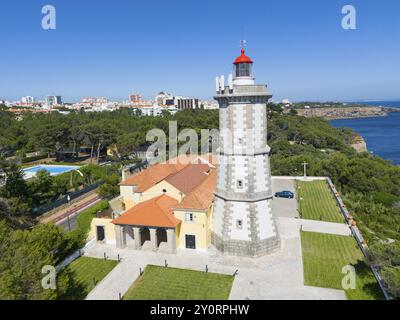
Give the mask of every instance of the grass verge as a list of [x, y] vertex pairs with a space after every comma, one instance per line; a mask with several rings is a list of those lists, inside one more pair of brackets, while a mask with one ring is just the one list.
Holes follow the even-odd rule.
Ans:
[[195, 271], [191, 270], [166, 267], [161, 267], [152, 265], [148, 265], [145, 269], [143, 274], [136, 280], [125, 295], [123, 299], [130, 300], [228, 300], [234, 279], [234, 276], [207, 272]]
[[61, 299], [66, 300], [80, 300], [84, 299], [95, 286], [98, 283], [119, 263], [114, 260], [108, 260], [86, 257], [80, 257], [74, 261], [61, 271], [61, 275], [57, 278], [62, 278], [63, 273], [68, 275], [68, 277], [63, 277], [69, 279], [68, 291], [61, 295]]
[[302, 181], [297, 181], [297, 186], [300, 216], [304, 219], [317, 220], [331, 222], [343, 223], [344, 219], [340, 211], [340, 209], [334, 198], [334, 196], [325, 180], [319, 180], [317, 181], [312, 181], [308, 182]]
[[351, 300], [369, 300], [382, 299], [383, 296], [375, 279], [369, 267], [365, 264], [363, 256], [354, 238], [350, 236], [346, 236], [334, 235], [301, 231], [301, 239], [304, 273], [304, 281], [305, 285], [330, 288], [343, 290], [342, 285], [342, 279], [347, 275], [342, 272], [343, 267], [349, 265], [355, 267], [356, 277], [356, 288], [345, 290], [347, 298]]

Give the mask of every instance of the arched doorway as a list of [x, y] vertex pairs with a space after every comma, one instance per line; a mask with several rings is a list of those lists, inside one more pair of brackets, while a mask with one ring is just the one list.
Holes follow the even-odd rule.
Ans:
[[150, 241], [150, 231], [148, 227], [143, 227], [145, 228], [142, 228], [140, 232], [141, 243], [142, 247], [143, 245], [146, 241]]
[[167, 241], [167, 233], [165, 229], [163, 228], [158, 228], [156, 232], [157, 236], [157, 247], [159, 247], [161, 243], [162, 242], [163, 242], [167, 243], [168, 239]]

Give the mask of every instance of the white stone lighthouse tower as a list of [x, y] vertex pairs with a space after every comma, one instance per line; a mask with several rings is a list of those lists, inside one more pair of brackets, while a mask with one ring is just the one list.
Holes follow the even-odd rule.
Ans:
[[241, 55], [234, 62], [234, 75], [229, 77], [229, 85], [225, 86], [223, 75], [217, 79], [217, 93], [215, 97], [219, 104], [220, 133], [218, 171], [212, 227], [212, 243], [216, 248], [225, 253], [233, 255], [255, 257], [270, 253], [280, 248], [280, 240], [271, 203], [273, 198], [271, 184], [270, 161], [269, 157], [270, 149], [267, 143], [267, 102], [272, 96], [268, 91], [266, 85], [256, 85], [252, 73], [253, 62], [247, 55], [242, 47]]

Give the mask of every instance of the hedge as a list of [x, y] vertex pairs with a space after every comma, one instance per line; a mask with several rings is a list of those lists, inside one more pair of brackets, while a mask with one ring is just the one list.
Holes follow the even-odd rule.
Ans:
[[47, 154], [43, 154], [45, 155], [40, 155], [32, 157], [24, 158], [21, 159], [21, 163], [27, 163], [36, 161], [41, 160], [47, 158]]

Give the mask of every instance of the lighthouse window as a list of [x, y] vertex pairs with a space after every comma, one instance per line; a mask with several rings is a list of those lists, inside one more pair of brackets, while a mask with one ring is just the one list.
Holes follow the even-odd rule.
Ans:
[[242, 229], [243, 227], [243, 220], [236, 220], [236, 225], [237, 229]]
[[242, 188], [243, 186], [243, 181], [241, 180], [237, 180], [237, 186], [238, 188]]
[[236, 65], [236, 77], [247, 77], [251, 76], [251, 64], [249, 63], [240, 63]]

